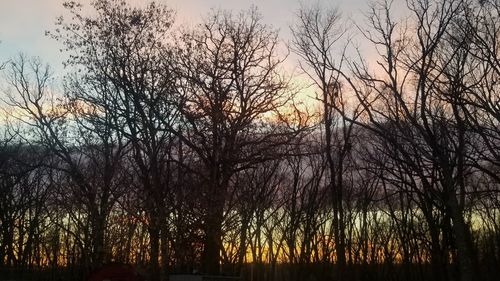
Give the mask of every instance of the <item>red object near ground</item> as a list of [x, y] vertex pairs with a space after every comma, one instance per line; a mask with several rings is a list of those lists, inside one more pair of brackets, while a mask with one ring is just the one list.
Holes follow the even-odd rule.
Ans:
[[143, 281], [137, 274], [132, 266], [124, 264], [114, 264], [110, 265], [106, 265], [101, 268], [94, 271], [86, 281]]

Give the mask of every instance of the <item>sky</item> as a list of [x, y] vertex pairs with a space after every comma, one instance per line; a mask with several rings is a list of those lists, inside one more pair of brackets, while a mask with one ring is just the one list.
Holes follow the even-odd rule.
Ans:
[[[64, 57], [59, 51], [61, 45], [45, 35], [45, 31], [53, 29], [56, 17], [66, 14], [62, 4], [65, 0], [0, 0], [0, 63], [5, 61], [21, 52], [30, 57], [38, 57], [56, 69], [61, 66]], [[356, 17], [365, 11], [370, 0], [264, 0], [156, 0], [165, 4], [177, 11], [177, 22], [190, 24], [198, 22], [211, 9], [224, 9], [238, 11], [249, 8], [253, 5], [257, 6], [263, 17], [264, 22], [279, 29], [281, 37], [286, 41], [290, 39], [289, 25], [293, 22], [294, 14], [299, 8], [301, 4], [305, 5], [318, 2], [325, 7], [338, 7], [345, 17]], [[149, 1], [143, 0], [128, 0], [132, 3], [144, 3]], [[82, 0], [83, 3], [87, 3], [91, 0]]]

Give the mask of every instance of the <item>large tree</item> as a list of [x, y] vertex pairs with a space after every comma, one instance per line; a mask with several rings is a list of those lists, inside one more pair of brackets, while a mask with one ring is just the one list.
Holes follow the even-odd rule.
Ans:
[[106, 129], [112, 131], [114, 135], [122, 136], [130, 146], [134, 172], [138, 177], [145, 211], [147, 216], [150, 245], [150, 260], [153, 279], [159, 279], [159, 264], [160, 246], [165, 270], [168, 264], [168, 234], [167, 221], [170, 205], [167, 200], [170, 189], [170, 169], [173, 138], [170, 131], [176, 119], [176, 109], [172, 105], [174, 84], [171, 69], [171, 52], [168, 44], [169, 30], [173, 22], [173, 11], [162, 5], [153, 2], [142, 8], [129, 6], [125, 1], [115, 0], [100, 0], [92, 3], [94, 13], [88, 16], [84, 15], [80, 4], [71, 1], [65, 4], [74, 17], [68, 21], [61, 18], [58, 24], [61, 28], [52, 33], [54, 37], [64, 43], [70, 55], [68, 65], [81, 72], [76, 74], [72, 80], [74, 100], [83, 107], [88, 107], [101, 111], [113, 124], [106, 124]]
[[225, 205], [230, 195], [228, 188], [235, 173], [274, 157], [280, 148], [280, 144], [286, 143], [294, 136], [294, 132], [281, 125], [278, 117], [278, 110], [283, 109], [291, 97], [287, 78], [283, 73], [281, 67], [284, 57], [278, 53], [280, 46], [277, 32], [261, 22], [261, 18], [255, 8], [235, 15], [228, 12], [220, 11], [210, 14], [204, 23], [200, 25], [193, 31], [183, 35], [180, 40], [182, 48], [179, 52], [177, 72], [179, 76], [177, 89], [182, 99], [179, 108], [182, 114], [183, 135], [177, 133], [184, 143], [197, 154], [202, 168], [200, 172], [203, 183], [203, 195], [204, 249], [202, 260], [202, 270], [206, 273], [219, 273], [220, 253], [222, 246], [222, 226], [225, 214]]

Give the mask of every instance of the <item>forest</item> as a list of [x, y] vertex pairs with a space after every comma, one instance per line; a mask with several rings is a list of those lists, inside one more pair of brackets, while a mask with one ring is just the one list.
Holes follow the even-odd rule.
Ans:
[[112, 263], [131, 264], [145, 281], [168, 280], [171, 273], [192, 273], [233, 277], [240, 281], [379, 280], [496, 280], [500, 274], [500, 2], [496, 0], [390, 0], [367, 3], [363, 22], [352, 22], [338, 9], [305, 3], [291, 20], [291, 41], [283, 40], [280, 31], [265, 23], [257, 7], [239, 11], [212, 10], [192, 26], [177, 24], [176, 11], [159, 2], [136, 7], [124, 0], [93, 0], [90, 5], [71, 0], [64, 4], [69, 16], [60, 17], [45, 35], [56, 41], [65, 55], [64, 76], [52, 70], [61, 68], [25, 54], [0, 63], [0, 280], [86, 280], [92, 271]]

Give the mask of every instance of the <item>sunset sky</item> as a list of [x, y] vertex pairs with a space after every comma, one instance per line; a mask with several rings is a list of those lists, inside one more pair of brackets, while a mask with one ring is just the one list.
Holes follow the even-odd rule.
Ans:
[[[5, 61], [9, 58], [21, 52], [28, 56], [38, 56], [45, 62], [56, 68], [61, 65], [64, 58], [59, 52], [60, 44], [44, 35], [46, 31], [54, 28], [55, 18], [66, 13], [62, 6], [63, 0], [0, 0], [0, 61]], [[306, 5], [313, 4], [313, 1], [299, 0], [160, 0], [156, 2], [166, 3], [170, 7], [177, 11], [177, 22], [190, 24], [198, 22], [200, 18], [213, 8], [219, 8], [238, 11], [256, 5], [262, 14], [264, 22], [280, 29], [281, 36], [285, 41], [290, 39], [289, 25], [293, 22], [295, 13], [302, 3]], [[320, 4], [326, 7], [338, 7], [344, 16], [348, 18], [361, 16], [362, 12], [366, 11], [368, 0], [319, 0]], [[149, 1], [135, 0], [129, 2], [146, 3]], [[85, 4], [91, 0], [83, 0]]]

